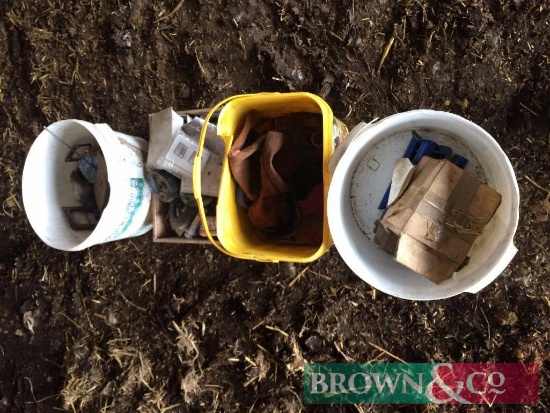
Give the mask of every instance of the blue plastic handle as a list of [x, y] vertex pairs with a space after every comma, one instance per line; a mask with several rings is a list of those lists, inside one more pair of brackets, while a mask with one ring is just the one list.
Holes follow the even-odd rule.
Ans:
[[[411, 161], [413, 165], [417, 165], [424, 156], [430, 156], [436, 159], [450, 159], [453, 153], [451, 147], [436, 144], [434, 141], [422, 138], [416, 131], [412, 131], [412, 138], [403, 156]], [[467, 165], [468, 159], [459, 155], [453, 155], [451, 162], [462, 169]], [[379, 205], [378, 209], [386, 209], [391, 188], [391, 181]]]

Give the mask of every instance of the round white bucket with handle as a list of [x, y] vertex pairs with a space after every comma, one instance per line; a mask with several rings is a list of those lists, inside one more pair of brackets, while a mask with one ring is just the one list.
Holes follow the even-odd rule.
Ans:
[[[47, 127], [36, 139], [28, 153], [23, 172], [22, 189], [24, 208], [31, 225], [38, 236], [49, 246], [66, 251], [79, 251], [94, 245], [144, 234], [152, 228], [152, 220], [150, 212], [151, 192], [144, 178], [144, 169], [148, 144], [145, 140], [113, 131], [107, 124], [94, 124], [79, 120], [61, 120]], [[78, 167], [76, 162], [65, 162], [72, 147], [79, 144], [89, 144], [94, 142], [98, 144], [105, 159], [110, 189], [109, 200], [94, 230], [73, 230], [62, 207], [77, 207], [81, 202], [76, 198], [71, 173]]]
[[[328, 196], [328, 220], [334, 243], [345, 262], [357, 275], [374, 287], [390, 295], [413, 300], [431, 300], [447, 298], [465, 292], [476, 293], [494, 280], [505, 268], [517, 252], [513, 242], [519, 216], [519, 191], [514, 171], [509, 160], [496, 141], [479, 126], [457, 115], [429, 110], [417, 110], [394, 115], [373, 124], [359, 124], [351, 131], [345, 152], [336, 152], [333, 164], [336, 164]], [[502, 195], [502, 201], [495, 215], [469, 251], [470, 263], [441, 284], [436, 284], [395, 261], [391, 255], [380, 249], [373, 243], [376, 221], [384, 214], [378, 207], [391, 179], [393, 166], [396, 160], [402, 157], [411, 138], [411, 130], [417, 131], [422, 137], [453, 148], [453, 152], [469, 159], [466, 171], [495, 189]]]

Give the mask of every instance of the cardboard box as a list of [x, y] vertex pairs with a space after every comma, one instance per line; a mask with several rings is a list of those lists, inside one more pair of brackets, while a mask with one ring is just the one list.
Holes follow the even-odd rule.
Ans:
[[[160, 243], [202, 244], [210, 244], [209, 239], [197, 237], [192, 239], [185, 238], [184, 236], [179, 237], [175, 232], [173, 232], [168, 221], [168, 216], [169, 204], [161, 202], [154, 194], [153, 196], [152, 202], [153, 218], [153, 241]], [[187, 115], [200, 116], [208, 114], [211, 109], [200, 109], [196, 110], [176, 111], [177, 114], [183, 117]], [[149, 119], [150, 137], [154, 136], [151, 129], [159, 126], [159, 122], [162, 122], [163, 120], [152, 115], [149, 115]]]
[[437, 160], [425, 156], [416, 168], [408, 188], [395, 203], [390, 206], [381, 220], [375, 236], [375, 243], [381, 248], [394, 256], [395, 260], [438, 284], [449, 278], [462, 266], [466, 264], [468, 253], [472, 245], [496, 211], [501, 202], [501, 195], [447, 160]]

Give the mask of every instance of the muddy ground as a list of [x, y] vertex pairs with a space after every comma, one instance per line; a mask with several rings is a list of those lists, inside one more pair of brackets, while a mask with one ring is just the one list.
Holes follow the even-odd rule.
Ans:
[[[540, 405], [492, 407], [497, 411], [550, 411], [549, 315], [550, 311], [549, 239], [550, 87], [549, 3], [533, 0], [393, 1], [193, 0], [184, 1], [102, 0], [1, 1], [0, 6], [0, 244], [0, 412], [162, 412], [433, 411], [434, 406], [303, 406], [303, 362], [395, 361], [394, 356], [410, 362], [540, 362]], [[289, 286], [305, 265], [256, 263], [228, 258], [212, 247], [152, 244], [150, 234], [73, 253], [57, 251], [40, 242], [26, 219], [21, 198], [21, 177], [26, 153], [42, 128], [57, 120], [71, 118], [107, 123], [116, 130], [147, 138], [149, 114], [169, 106], [179, 109], [202, 108], [234, 94], [261, 91], [308, 91], [322, 96], [347, 125], [417, 108], [429, 108], [457, 113], [479, 124], [497, 139], [515, 167], [521, 195], [520, 221], [515, 240], [519, 253], [499, 279], [481, 292], [430, 303], [404, 301], [373, 290], [348, 269], [334, 248]], [[464, 406], [443, 411], [480, 411], [484, 408]]]

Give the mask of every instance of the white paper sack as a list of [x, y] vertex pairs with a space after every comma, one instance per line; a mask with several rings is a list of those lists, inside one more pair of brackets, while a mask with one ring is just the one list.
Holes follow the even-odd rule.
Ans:
[[[183, 118], [174, 112], [171, 107], [150, 116], [151, 122], [149, 153], [147, 164], [148, 169], [163, 169], [181, 179], [181, 192], [193, 193], [193, 185], [192, 181], [193, 165], [198, 147], [200, 134], [204, 120], [197, 117], [191, 119], [188, 115], [185, 124]], [[208, 123], [202, 159], [202, 194], [210, 196], [218, 196], [225, 144], [217, 134], [216, 126]]]

